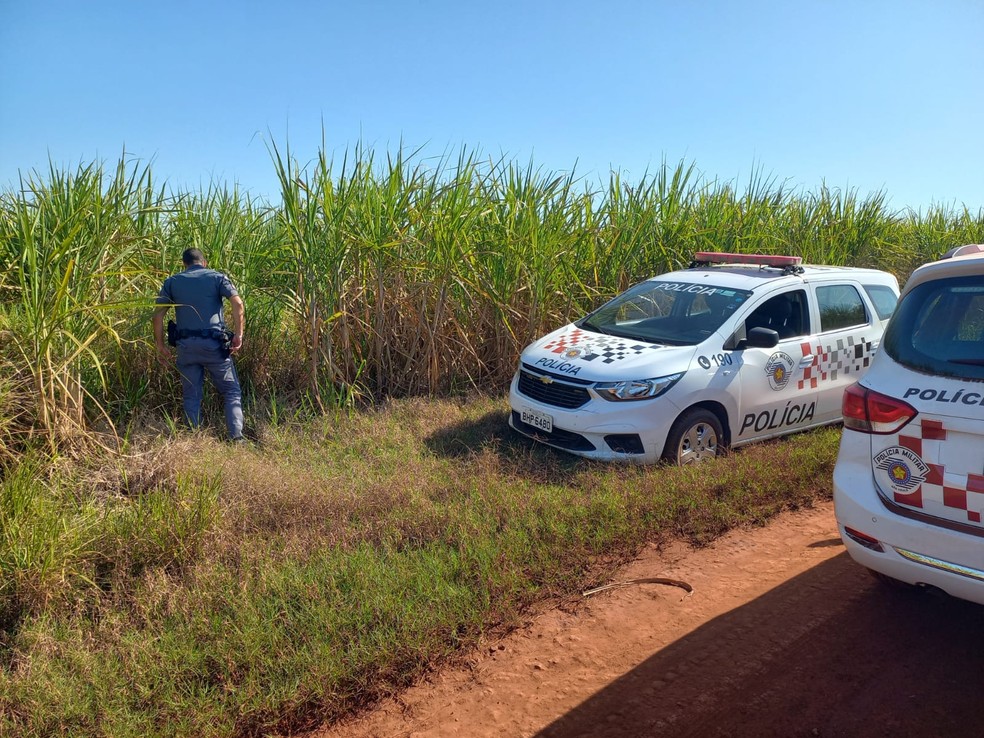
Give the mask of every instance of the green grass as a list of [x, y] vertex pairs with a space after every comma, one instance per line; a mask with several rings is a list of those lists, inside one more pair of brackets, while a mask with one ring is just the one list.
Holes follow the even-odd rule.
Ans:
[[[507, 431], [502, 400], [414, 400], [504, 391], [523, 346], [643, 278], [687, 264], [696, 250], [797, 254], [809, 262], [884, 268], [904, 280], [913, 268], [957, 245], [984, 241], [984, 210], [931, 205], [924, 211], [891, 211], [884, 193], [793, 190], [757, 172], [744, 184], [708, 179], [691, 163], [663, 164], [632, 183], [616, 172], [598, 184], [467, 150], [434, 158], [404, 149], [382, 156], [361, 146], [332, 161], [322, 148], [303, 167], [289, 147], [270, 149], [281, 186], [279, 203], [258, 202], [236, 189], [213, 184], [206, 192], [168, 192], [142, 164], [90, 165], [30, 173], [0, 201], [0, 735], [251, 735], [297, 729], [333, 717], [402, 686], [491, 629], [508, 628], [532, 602], [569, 597], [599, 581], [643, 543], [681, 537], [699, 546], [737, 525], [762, 523], [779, 511], [827, 497], [838, 434], [830, 429], [749, 448], [698, 470], [620, 467], [589, 463], [524, 442]], [[154, 295], [189, 245], [204, 249], [211, 265], [230, 274], [247, 303], [248, 331], [238, 365], [251, 421], [264, 440], [258, 449], [230, 449], [208, 436], [174, 432], [181, 405], [177, 375], [156, 367], [150, 322]], [[205, 411], [220, 426], [214, 402]]]
[[683, 538], [701, 546], [735, 525], [762, 524], [777, 513], [827, 498], [839, 432], [833, 428], [743, 450], [699, 469], [622, 467], [591, 463], [536, 446], [508, 431], [504, 401], [477, 397], [469, 402], [406, 400], [369, 412], [266, 426], [260, 447], [234, 450], [205, 436], [134, 440], [128, 455], [73, 463], [53, 474], [25, 462], [2, 482], [4, 521], [36, 521], [63, 532], [49, 561], [17, 534], [2, 540], [7, 586], [0, 594], [6, 614], [0, 677], [0, 734], [106, 736], [211, 736], [254, 735], [313, 726], [397, 690], [490, 632], [510, 628], [535, 601], [570, 597], [602, 580], [646, 542]]

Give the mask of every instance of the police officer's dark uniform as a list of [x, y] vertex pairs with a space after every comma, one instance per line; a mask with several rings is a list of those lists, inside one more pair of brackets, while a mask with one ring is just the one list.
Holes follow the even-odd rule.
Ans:
[[[154, 329], [157, 348], [162, 361], [170, 359], [164, 336], [164, 316], [171, 305], [175, 306], [176, 333], [177, 365], [182, 381], [184, 414], [191, 428], [199, 427], [201, 420], [201, 406], [205, 370], [224, 399], [227, 429], [230, 440], [241, 440], [243, 430], [243, 419], [240, 384], [231, 355], [241, 347], [244, 327], [244, 305], [235, 287], [226, 275], [207, 268], [204, 256], [198, 249], [188, 249], [182, 254], [185, 270], [166, 279], [155, 302], [165, 306], [156, 308], [154, 315]], [[223, 310], [223, 298], [229, 299], [233, 309], [236, 330], [230, 338], [226, 333]]]

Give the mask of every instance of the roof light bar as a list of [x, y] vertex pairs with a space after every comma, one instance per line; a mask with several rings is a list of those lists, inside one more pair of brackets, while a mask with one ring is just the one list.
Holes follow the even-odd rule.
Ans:
[[694, 262], [700, 264], [743, 264], [776, 268], [786, 268], [800, 265], [803, 258], [798, 256], [778, 255], [743, 254], [716, 252], [697, 252], [693, 258]]

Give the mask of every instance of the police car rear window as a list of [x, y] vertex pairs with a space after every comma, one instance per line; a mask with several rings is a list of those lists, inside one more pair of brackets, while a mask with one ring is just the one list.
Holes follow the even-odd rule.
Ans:
[[651, 280], [634, 286], [597, 310], [577, 324], [584, 329], [650, 343], [677, 345], [694, 345], [703, 341], [720, 327], [751, 295], [750, 291], [704, 284], [673, 281]]
[[984, 287], [979, 276], [938, 280], [920, 285], [911, 291], [899, 304], [888, 326], [883, 341], [884, 351], [898, 363], [917, 371], [935, 375], [975, 380], [984, 380]]

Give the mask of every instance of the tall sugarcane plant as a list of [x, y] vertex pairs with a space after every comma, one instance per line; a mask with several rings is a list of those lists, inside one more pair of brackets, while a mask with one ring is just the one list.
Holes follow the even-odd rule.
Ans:
[[0, 198], [0, 462], [31, 433], [56, 447], [82, 430], [126, 422], [138, 407], [178, 415], [177, 378], [154, 365], [149, 316], [162, 278], [179, 267], [181, 250], [193, 245], [205, 251], [211, 265], [229, 273], [247, 302], [247, 340], [237, 365], [256, 412], [291, 401], [323, 413], [354, 402], [413, 393], [439, 394], [465, 387], [502, 390], [513, 372], [519, 352], [529, 341], [591, 309], [636, 281], [687, 264], [696, 250], [798, 254], [808, 262], [879, 267], [893, 271], [903, 280], [919, 264], [959, 244], [984, 241], [984, 209], [933, 204], [923, 211], [892, 211], [885, 193], [860, 194], [823, 185], [814, 192], [797, 190], [757, 169], [744, 182], [709, 179], [691, 163], [662, 163], [633, 181], [618, 171], [596, 184], [571, 172], [557, 173], [502, 158], [488, 159], [465, 147], [433, 157], [403, 146], [382, 156], [362, 144], [334, 159], [324, 139], [316, 156], [302, 165], [289, 145], [270, 144], [271, 161], [280, 185], [279, 202], [265, 203], [216, 182], [204, 192], [168, 192], [152, 185], [150, 167], [119, 162], [112, 170], [97, 164], [32, 173]]
[[111, 422], [103, 407], [108, 388], [105, 359], [109, 345], [122, 343], [121, 328], [140, 300], [147, 269], [147, 253], [154, 251], [157, 216], [164, 196], [153, 189], [149, 168], [128, 167], [122, 159], [110, 177], [105, 177], [101, 167], [90, 163], [70, 173], [51, 167], [46, 180], [34, 175], [21, 180], [19, 197], [5, 199], [0, 243], [4, 256], [3, 307], [9, 325], [3, 355], [17, 384], [28, 385], [34, 398], [33, 428], [53, 443], [70, 438], [86, 428], [86, 408]]

